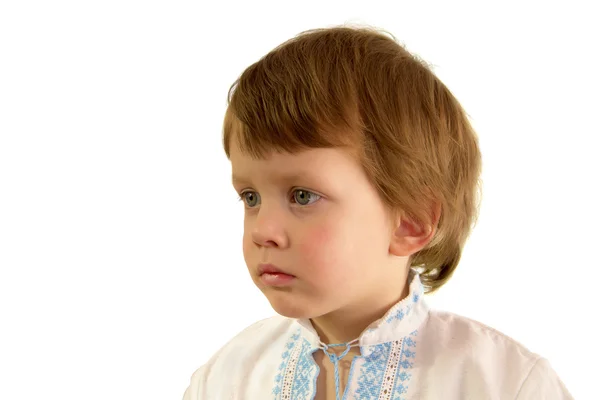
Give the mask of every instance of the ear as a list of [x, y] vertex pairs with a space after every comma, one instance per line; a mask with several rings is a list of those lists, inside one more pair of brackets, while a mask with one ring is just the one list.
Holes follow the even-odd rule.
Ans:
[[422, 223], [412, 220], [405, 216], [397, 217], [397, 222], [391, 238], [389, 252], [395, 256], [408, 257], [424, 248], [431, 240], [436, 232], [441, 213], [441, 202], [435, 202], [431, 208], [431, 221], [428, 223]]

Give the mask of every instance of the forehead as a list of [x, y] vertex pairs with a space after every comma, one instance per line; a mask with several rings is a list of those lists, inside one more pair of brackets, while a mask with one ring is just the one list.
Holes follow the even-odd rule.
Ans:
[[306, 178], [322, 179], [326, 176], [336, 176], [340, 178], [360, 172], [360, 167], [346, 150], [339, 148], [324, 148], [310, 149], [292, 153], [271, 151], [264, 159], [258, 159], [240, 151], [236, 146], [232, 146], [230, 157], [232, 169], [232, 183], [238, 183], [245, 182], [254, 177], [267, 178], [278, 181], [283, 181]]

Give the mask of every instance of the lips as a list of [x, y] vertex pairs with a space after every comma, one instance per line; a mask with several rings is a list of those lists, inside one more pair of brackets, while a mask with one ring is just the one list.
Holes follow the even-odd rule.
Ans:
[[272, 264], [259, 264], [258, 271], [261, 276], [265, 274], [281, 274], [283, 275], [294, 276], [282, 270], [276, 266]]
[[271, 264], [260, 264], [258, 270], [260, 276], [259, 277], [260, 280], [265, 287], [287, 287], [293, 285], [296, 280], [296, 277], [287, 273], [279, 268]]

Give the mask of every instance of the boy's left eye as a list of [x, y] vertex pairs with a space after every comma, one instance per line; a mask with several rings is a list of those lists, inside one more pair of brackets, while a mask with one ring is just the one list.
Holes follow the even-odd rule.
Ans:
[[[294, 200], [299, 204], [305, 206], [313, 203], [321, 198], [322, 197], [318, 195], [309, 191], [299, 189], [294, 191]], [[312, 203], [311, 199], [313, 199]]]

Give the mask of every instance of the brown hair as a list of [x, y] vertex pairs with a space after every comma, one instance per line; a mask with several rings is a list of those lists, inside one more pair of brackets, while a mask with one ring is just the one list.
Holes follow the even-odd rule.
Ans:
[[434, 74], [426, 63], [406, 50], [389, 32], [369, 27], [339, 26], [306, 31], [281, 44], [246, 69], [230, 88], [224, 122], [223, 143], [228, 159], [231, 140], [234, 134], [241, 149], [254, 157], [263, 158], [271, 151], [294, 152], [310, 148], [345, 147], [358, 159], [389, 210], [416, 221], [431, 223], [431, 208], [424, 206], [436, 201], [441, 205], [441, 214], [434, 237], [424, 248], [411, 256], [410, 266], [420, 272], [426, 292], [433, 292], [447, 282], [458, 265], [464, 245], [476, 222], [479, 213], [481, 158], [477, 136], [460, 104], [450, 91]]

